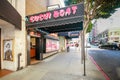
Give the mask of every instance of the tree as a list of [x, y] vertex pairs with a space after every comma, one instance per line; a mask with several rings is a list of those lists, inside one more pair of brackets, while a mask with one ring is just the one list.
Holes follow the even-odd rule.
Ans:
[[115, 9], [119, 7], [120, 7], [120, 1], [119, 0], [66, 0], [70, 3], [67, 5], [73, 4], [80, 3], [78, 2], [83, 2], [84, 1], [84, 12], [85, 10], [84, 14], [85, 12], [84, 25], [84, 31], [86, 32], [88, 28], [91, 21], [91, 20], [99, 18], [107, 18], [111, 16], [113, 12], [114, 13], [116, 10]]
[[87, 33], [91, 32], [93, 25], [91, 21], [88, 25], [87, 32], [86, 30]]
[[116, 8], [120, 7], [120, 1], [118, 0], [86, 0], [84, 4], [85, 8], [85, 17], [84, 26], [85, 32], [89, 26], [88, 26], [91, 20], [96, 19], [101, 17], [102, 18], [107, 18], [111, 16], [112, 14], [113, 13], [114, 13]]

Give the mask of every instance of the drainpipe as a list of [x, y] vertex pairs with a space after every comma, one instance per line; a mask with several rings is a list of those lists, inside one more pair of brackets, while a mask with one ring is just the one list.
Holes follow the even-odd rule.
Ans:
[[21, 67], [20, 66], [20, 56], [23, 54], [19, 53], [18, 56], [18, 64], [17, 71], [21, 69], [23, 68]]

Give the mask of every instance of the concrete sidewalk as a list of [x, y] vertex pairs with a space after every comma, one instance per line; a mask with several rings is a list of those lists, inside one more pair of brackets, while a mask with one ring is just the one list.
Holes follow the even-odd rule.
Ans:
[[73, 48], [67, 53], [68, 52], [60, 53], [58, 54], [46, 59], [43, 61], [37, 64], [29, 66], [26, 68], [19, 71], [13, 72], [15, 73], [11, 73], [11, 74], [4, 77], [0, 78], [0, 80], [105, 80], [104, 76], [101, 73], [97, 68], [91, 61], [89, 58], [87, 58], [86, 63], [86, 76], [83, 76], [83, 64], [81, 64], [81, 59], [80, 52], [76, 50]]

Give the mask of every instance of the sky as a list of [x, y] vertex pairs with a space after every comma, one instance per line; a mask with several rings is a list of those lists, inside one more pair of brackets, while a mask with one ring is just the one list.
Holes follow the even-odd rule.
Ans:
[[113, 14], [111, 15], [113, 16], [108, 17], [110, 18], [104, 19], [101, 18], [97, 20], [97, 27], [98, 33], [102, 32], [107, 29], [114, 28], [120, 28], [120, 8], [117, 8], [115, 13]]

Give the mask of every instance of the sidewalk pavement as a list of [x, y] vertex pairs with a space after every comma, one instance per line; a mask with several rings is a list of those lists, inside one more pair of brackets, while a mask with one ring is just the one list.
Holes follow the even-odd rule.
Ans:
[[87, 57], [86, 64], [86, 76], [83, 76], [83, 64], [81, 64], [81, 60], [80, 51], [76, 50], [73, 47], [72, 49], [71, 47], [70, 52], [66, 52], [60, 53], [48, 58], [37, 64], [28, 66], [28, 67], [23, 69], [19, 71], [17, 71], [1, 78], [0, 79], [1, 80], [105, 80], [104, 76], [102, 74], [92, 62], [89, 57], [88, 59]]

